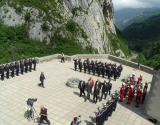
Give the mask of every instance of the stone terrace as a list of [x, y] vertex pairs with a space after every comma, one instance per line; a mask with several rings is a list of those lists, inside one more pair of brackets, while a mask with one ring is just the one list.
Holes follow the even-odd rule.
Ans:
[[[37, 71], [33, 71], [19, 76], [15, 76], [15, 78], [10, 78], [9, 80], [5, 79], [5, 81], [0, 81], [0, 125], [33, 125], [38, 124], [31, 121], [29, 122], [24, 116], [26, 109], [25, 110], [26, 102], [27, 98], [36, 98], [39, 100], [33, 104], [38, 114], [39, 114], [39, 107], [43, 104], [48, 110], [48, 117], [51, 122], [51, 125], [69, 125], [74, 116], [82, 115], [82, 121], [81, 125], [95, 125], [95, 113], [98, 107], [102, 107], [102, 104], [106, 102], [106, 100], [101, 100], [103, 101], [96, 103], [98, 104], [93, 104], [89, 101], [85, 102], [83, 97], [79, 98], [79, 92], [78, 88], [71, 88], [65, 85], [68, 78], [75, 77], [83, 78], [86, 82], [90, 76], [96, 81], [97, 80], [97, 76], [81, 73], [78, 71], [74, 71], [74, 66], [73, 62], [66, 61], [65, 63], [60, 63], [60, 60], [56, 59], [51, 61], [37, 64]], [[135, 104], [134, 100], [130, 105], [125, 104], [127, 99], [121, 103], [118, 102], [117, 109], [109, 119], [109, 120], [105, 122], [105, 125], [153, 125], [148, 121], [147, 121], [145, 117], [142, 113], [144, 106], [142, 104], [140, 108], [135, 108]], [[143, 75], [143, 81], [151, 82], [152, 78], [152, 75], [145, 72], [139, 71], [130, 67], [124, 65], [121, 77], [116, 81], [112, 81], [113, 86], [112, 88], [112, 92], [120, 89], [122, 83], [121, 80], [124, 76], [128, 75], [134, 72], [138, 77], [141, 72]], [[45, 71], [44, 72], [46, 79], [44, 82], [45, 88], [38, 87], [39, 78], [41, 71]], [[103, 78], [99, 77], [101, 81], [108, 80], [107, 78]], [[107, 59], [100, 59], [103, 61], [113, 62]], [[91, 100], [93, 97], [91, 95]]]

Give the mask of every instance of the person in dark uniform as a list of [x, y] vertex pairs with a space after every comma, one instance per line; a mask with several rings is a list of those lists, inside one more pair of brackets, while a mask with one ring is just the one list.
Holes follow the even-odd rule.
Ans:
[[16, 62], [15, 67], [16, 71], [16, 75], [19, 76], [19, 66], [18, 62]]
[[4, 65], [1, 65], [1, 69], [0, 67], [1, 73], [1, 79], [3, 82], [4, 78], [4, 73], [5, 69], [4, 71]]
[[85, 60], [83, 63], [84, 69], [84, 73], [86, 73], [87, 65]]
[[12, 63], [10, 65], [11, 75], [12, 79], [14, 76], [14, 63]]
[[35, 57], [32, 61], [32, 62], [34, 66], [34, 70], [36, 70], [36, 60]]
[[93, 102], [94, 103], [96, 104], [97, 102], [98, 97], [100, 90], [100, 89], [97, 84], [94, 89]]
[[92, 91], [92, 85], [90, 81], [88, 79], [88, 81], [85, 87], [87, 92], [87, 97], [85, 101], [88, 99], [90, 99], [90, 95]]
[[43, 104], [40, 108], [40, 120], [39, 125], [42, 125], [44, 119], [46, 121], [48, 125], [50, 125], [50, 122], [47, 117], [48, 116], [47, 112], [47, 108], [44, 108]]
[[85, 87], [85, 83], [82, 79], [79, 83], [78, 87], [80, 90], [80, 95], [79, 95], [81, 98], [82, 94], [83, 93], [85, 97], [85, 91], [84, 93]]
[[27, 73], [28, 67], [28, 63], [26, 58], [24, 61], [25, 71], [25, 73]]
[[4, 68], [4, 69], [6, 72], [6, 78], [9, 79], [9, 67], [8, 63], [7, 63]]
[[108, 86], [106, 81], [105, 80], [102, 86], [102, 90], [101, 101], [103, 97], [104, 94], [105, 98], [106, 99], [108, 91]]
[[114, 72], [113, 70], [114, 74], [114, 79], [116, 82], [118, 72], [116, 67], [114, 67]]
[[101, 110], [103, 109], [99, 108], [99, 110], [97, 114], [96, 115], [96, 125], [103, 125], [102, 120], [102, 116], [103, 112]]
[[110, 95], [111, 94], [112, 84], [110, 81], [112, 80], [109, 80], [108, 85], [108, 94]]
[[112, 116], [113, 108], [112, 102], [110, 98], [107, 103], [109, 116]]
[[104, 78], [105, 72], [106, 69], [104, 64], [102, 64], [102, 71], [101, 69], [102, 74], [102, 78]]
[[101, 65], [99, 64], [98, 64], [97, 68], [98, 78], [100, 75], [101, 69]]
[[90, 63], [88, 63], [88, 71], [89, 75], [92, 69], [92, 64]]
[[79, 64], [78, 62], [79, 65], [79, 69], [81, 73], [82, 71], [82, 63], [81, 59], [79, 59]]
[[93, 75], [95, 75], [95, 72], [96, 68], [94, 63], [93, 61], [92, 68]]
[[20, 65], [21, 73], [22, 74], [23, 74], [24, 68], [24, 62], [22, 60]]
[[119, 95], [116, 89], [114, 96], [113, 94], [112, 99], [116, 100], [115, 101], [113, 104], [113, 111], [116, 111], [117, 104], [119, 97]]
[[108, 79], [110, 79], [111, 75], [111, 67], [109, 65], [108, 70]]
[[74, 59], [74, 66], [75, 72], [77, 70], [78, 60], [76, 59]]
[[43, 87], [44, 88], [45, 88], [44, 85], [44, 79], [46, 79], [44, 75], [44, 72], [41, 72], [40, 79], [41, 83], [39, 85]]
[[32, 69], [32, 59], [29, 59], [29, 70], [31, 73]]

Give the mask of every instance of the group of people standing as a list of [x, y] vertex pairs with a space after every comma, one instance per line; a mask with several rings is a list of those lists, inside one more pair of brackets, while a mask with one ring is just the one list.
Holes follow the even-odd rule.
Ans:
[[148, 84], [146, 81], [144, 86], [143, 87], [142, 80], [142, 76], [144, 75], [140, 74], [140, 75], [136, 81], [135, 82], [136, 76], [135, 78], [135, 74], [134, 72], [131, 76], [130, 74], [130, 78], [127, 83], [124, 83], [123, 81], [122, 86], [120, 90], [120, 98], [119, 102], [122, 102], [123, 101], [123, 97], [124, 99], [128, 94], [128, 102], [125, 104], [130, 104], [136, 94], [136, 98], [135, 100], [136, 104], [136, 107], [139, 107], [141, 103], [142, 105], [144, 101], [147, 93]]
[[[94, 84], [94, 80], [90, 77], [88, 81], [89, 82], [86, 82], [82, 79], [79, 83], [78, 87], [80, 91], [80, 95], [79, 95], [81, 98], [82, 94], [83, 94], [87, 102], [87, 99], [90, 99], [90, 95], [93, 94], [93, 103], [95, 103], [96, 104], [99, 97], [99, 101], [101, 101], [103, 99], [103, 95], [105, 100], [108, 94], [109, 95], [111, 94], [112, 84], [109, 79], [109, 82], [103, 81], [105, 82], [100, 82], [100, 81], [98, 78], [97, 80]], [[85, 90], [87, 92], [87, 96], [85, 93]]]
[[109, 116], [110, 117], [111, 117], [114, 110], [115, 112], [116, 110], [117, 104], [119, 97], [119, 95], [117, 91], [115, 91], [115, 93], [111, 95], [111, 98], [105, 103], [104, 103], [102, 108], [99, 107], [98, 110], [99, 110], [97, 114], [96, 115], [96, 125], [103, 125], [105, 121], [107, 121]]
[[118, 66], [115, 64], [108, 63], [104, 63], [100, 61], [98, 63], [97, 59], [96, 61], [91, 60], [91, 62], [88, 57], [86, 61], [85, 59], [82, 64], [82, 60], [81, 59], [77, 60], [79, 59], [74, 59], [74, 68], [76, 72], [78, 66], [80, 72], [82, 72], [82, 68], [83, 69], [85, 74], [87, 71], [90, 75], [92, 71], [93, 75], [96, 75], [97, 73], [98, 77], [102, 75], [103, 79], [106, 75], [108, 78], [109, 79], [111, 79], [111, 77], [114, 77], [114, 80], [117, 81], [115, 80], [121, 76], [121, 71], [122, 73], [123, 68], [121, 64]]
[[9, 64], [8, 63], [5, 65], [2, 64], [0, 67], [1, 80], [3, 81], [4, 79], [5, 73], [6, 71], [6, 78], [9, 79], [10, 75], [10, 71], [11, 73], [11, 75], [12, 79], [15, 75], [15, 71], [16, 71], [16, 75], [19, 76], [19, 71], [22, 75], [25, 71], [26, 74], [29, 70], [31, 73], [32, 69], [32, 65], [33, 65], [33, 69], [36, 70], [36, 60], [35, 58], [33, 59], [28, 59], [22, 60], [22, 59], [18, 62], [17, 60], [14, 64], [13, 62]]

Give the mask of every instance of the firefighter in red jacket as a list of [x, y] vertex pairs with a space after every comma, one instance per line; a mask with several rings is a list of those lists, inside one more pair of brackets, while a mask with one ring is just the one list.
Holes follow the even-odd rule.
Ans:
[[140, 74], [140, 78], [139, 76], [138, 79], [137, 84], [142, 83], [142, 79], [143, 81], [142, 76], [144, 75]]
[[122, 102], [124, 97], [125, 91], [124, 85], [123, 84], [120, 90], [120, 97], [119, 102]]
[[140, 105], [141, 100], [142, 96], [142, 92], [140, 91], [139, 91], [137, 96], [136, 99], [137, 104], [136, 107], [139, 107]]
[[130, 104], [132, 100], [132, 90], [130, 86], [128, 86], [128, 102], [125, 104]]

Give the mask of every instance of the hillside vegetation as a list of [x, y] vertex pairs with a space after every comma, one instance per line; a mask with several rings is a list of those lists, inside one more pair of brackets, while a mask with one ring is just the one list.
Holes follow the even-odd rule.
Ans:
[[[4, 25], [1, 21], [0, 23], [0, 63], [12, 62], [10, 61], [12, 61], [10, 45], [12, 45], [16, 47], [15, 53], [17, 59], [24, 58], [22, 59], [26, 58], [35, 57], [33, 56], [40, 57], [50, 55], [56, 53], [62, 53], [62, 52], [68, 55], [71, 55], [79, 53], [95, 53], [96, 51], [97, 50], [93, 51], [94, 50], [91, 46], [87, 46], [87, 47], [83, 49], [82, 46], [75, 41], [74, 38], [62, 38], [62, 36], [58, 35], [55, 34], [53, 38], [53, 42], [49, 43], [51, 44], [46, 45], [45, 42], [42, 42], [30, 39], [28, 36], [26, 25], [16, 26], [10, 26]], [[55, 46], [55, 42], [57, 46], [53, 47], [54, 44]]]
[[130, 49], [139, 53], [139, 56], [135, 59], [132, 61], [143, 63], [141, 64], [147, 65], [151, 67], [155, 67], [160, 64], [160, 14], [158, 15], [152, 16], [140, 23], [135, 23], [129, 26], [125, 29], [123, 30], [123, 34], [125, 35], [129, 42], [129, 47]]
[[160, 14], [160, 8], [137, 8], [139, 9], [135, 8], [137, 9], [130, 8], [126, 8], [115, 12], [116, 22], [116, 26], [121, 30], [123, 30], [130, 25], [134, 23], [138, 23], [143, 21], [151, 16], [155, 15]]

